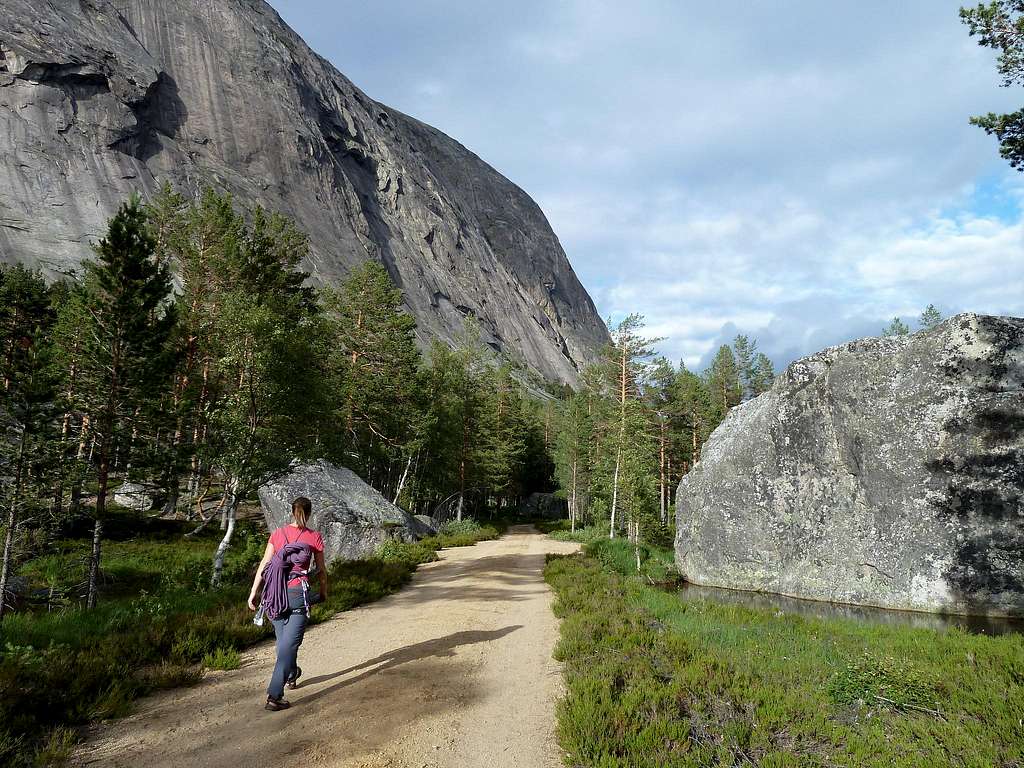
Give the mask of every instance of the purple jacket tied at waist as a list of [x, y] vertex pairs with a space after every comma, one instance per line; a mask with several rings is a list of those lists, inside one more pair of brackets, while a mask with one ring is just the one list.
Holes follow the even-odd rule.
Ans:
[[299, 563], [309, 563], [312, 553], [311, 547], [305, 543], [290, 543], [279, 549], [264, 569], [262, 577], [264, 586], [261, 603], [267, 615], [273, 620], [289, 612], [289, 604], [287, 582], [296, 575], [304, 575], [305, 571]]

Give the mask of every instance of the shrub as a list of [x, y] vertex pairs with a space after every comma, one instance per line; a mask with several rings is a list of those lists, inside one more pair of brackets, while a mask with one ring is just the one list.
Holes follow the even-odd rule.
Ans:
[[901, 709], [910, 708], [935, 709], [939, 691], [938, 682], [931, 679], [910, 663], [889, 657], [876, 657], [864, 652], [862, 655], [847, 662], [844, 667], [833, 676], [829, 686], [829, 692], [835, 703], [846, 704], [863, 703], [868, 705]]
[[231, 670], [238, 669], [241, 664], [241, 655], [236, 649], [232, 648], [219, 647], [215, 651], [207, 653], [203, 656], [202, 662], [203, 666], [210, 669], [223, 670]]
[[458, 520], [452, 520], [444, 524], [440, 529], [439, 534], [447, 536], [472, 535], [478, 533], [481, 529], [480, 523], [471, 518], [466, 518], [460, 521]]
[[574, 542], [586, 544], [599, 539], [608, 537], [608, 529], [607, 525], [599, 525], [595, 524], [586, 527], [578, 528], [574, 531], [569, 530], [569, 526], [567, 522], [566, 525], [551, 531], [548, 535], [555, 540], [570, 542]]

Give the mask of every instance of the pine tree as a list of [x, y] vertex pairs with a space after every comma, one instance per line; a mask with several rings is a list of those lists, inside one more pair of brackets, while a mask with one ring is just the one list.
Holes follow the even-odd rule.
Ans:
[[[401, 491], [421, 438], [415, 389], [421, 360], [415, 339], [415, 320], [404, 308], [402, 294], [393, 284], [384, 267], [375, 262], [368, 262], [354, 270], [338, 291], [328, 288], [323, 290], [323, 303], [328, 312], [327, 330], [333, 347], [332, 367], [342, 411], [336, 416], [345, 429], [344, 450], [359, 457], [358, 469], [366, 481], [383, 491], [394, 489], [396, 499]], [[399, 473], [393, 471], [396, 466], [402, 467]]]
[[654, 450], [647, 430], [649, 422], [641, 401], [643, 365], [653, 354], [651, 347], [658, 340], [641, 337], [639, 333], [643, 327], [643, 317], [634, 314], [625, 318], [612, 332], [613, 343], [605, 352], [605, 369], [610, 391], [615, 402], [614, 463], [611, 488], [609, 532], [610, 538], [614, 538], [620, 522], [617, 518], [619, 511], [624, 511], [631, 541], [637, 537], [636, 514], [642, 506], [644, 489], [639, 480], [653, 458]]
[[485, 379], [485, 393], [483, 402], [480, 437], [477, 449], [483, 482], [489, 493], [497, 498], [499, 505], [515, 496], [518, 490], [516, 486], [526, 457], [526, 440], [528, 429], [519, 385], [513, 378], [511, 368], [507, 363], [490, 372]]
[[[93, 519], [93, 541], [88, 563], [87, 607], [94, 607], [97, 601], [103, 528], [115, 451], [131, 461], [130, 451], [137, 446], [141, 412], [156, 399], [169, 373], [168, 344], [176, 317], [169, 303], [171, 291], [170, 273], [166, 264], [157, 264], [153, 257], [155, 244], [138, 198], [133, 198], [111, 219], [106, 235], [95, 248], [96, 259], [85, 263], [84, 289], [71, 300], [81, 302], [79, 309], [64, 316], [83, 323], [80, 348], [59, 350], [68, 376], [72, 359], [78, 367], [75, 399], [91, 421], [90, 434], [94, 444], [94, 474], [96, 485], [96, 498]], [[60, 338], [72, 338], [76, 335], [66, 328]]]
[[910, 331], [909, 327], [898, 317], [894, 317], [888, 326], [883, 331], [883, 337], [890, 337], [908, 335]]
[[149, 214], [164, 236], [160, 242], [162, 259], [174, 264], [183, 288], [177, 302], [180, 318], [177, 342], [180, 355], [171, 390], [166, 397], [168, 418], [173, 419], [164, 480], [167, 494], [164, 509], [168, 515], [176, 512], [181, 474], [188, 472], [186, 496], [186, 518], [190, 517], [193, 505], [201, 518], [204, 493], [200, 489], [202, 479], [208, 472], [209, 421], [218, 391], [222, 311], [226, 298], [233, 290], [246, 288], [240, 281], [239, 263], [246, 230], [244, 219], [235, 209], [231, 197], [206, 189], [197, 201], [183, 203], [167, 188], [152, 203]]
[[[960, 8], [960, 20], [969, 26], [970, 36], [978, 36], [978, 44], [998, 51], [997, 70], [1002, 77], [1002, 87], [1024, 84], [1024, 4], [1019, 0], [990, 0], [986, 2], [980, 2], [973, 8]], [[1001, 114], [993, 113], [972, 117], [970, 122], [996, 137], [1000, 146], [1000, 154], [1015, 169], [1024, 171], [1024, 108], [1014, 112]]]
[[736, 336], [732, 345], [741, 392], [741, 402], [754, 396], [753, 385], [754, 373], [754, 362], [757, 351], [757, 344], [756, 340], [751, 341], [748, 336], [740, 334]]
[[689, 438], [685, 443], [686, 450], [683, 456], [684, 465], [683, 470], [688, 471], [700, 458], [701, 447], [717, 424], [717, 412], [713, 404], [712, 397], [705, 379], [688, 370], [681, 364], [677, 373], [673, 389], [673, 404], [683, 423], [683, 430]]
[[919, 326], [921, 329], [928, 330], [933, 328], [940, 324], [944, 319], [942, 314], [933, 304], [929, 304], [919, 317]]
[[559, 485], [565, 490], [568, 506], [571, 530], [575, 532], [577, 523], [581, 521], [584, 494], [589, 487], [589, 477], [591, 469], [591, 456], [590, 451], [593, 429], [592, 417], [587, 406], [586, 395], [573, 393], [563, 402], [558, 419], [553, 453]]
[[297, 267], [308, 250], [308, 241], [285, 218], [255, 209], [248, 226], [239, 225], [239, 234], [213, 265], [216, 292], [212, 300], [217, 309], [217, 334], [210, 352], [210, 372], [206, 410], [208, 426], [202, 450], [204, 462], [219, 474], [225, 489], [222, 517], [225, 533], [214, 555], [212, 585], [219, 585], [225, 554], [231, 544], [239, 502], [273, 477], [286, 471], [293, 458], [310, 458], [314, 452], [326, 395], [321, 374], [326, 365], [317, 356], [322, 347], [315, 335], [317, 307], [313, 293], [302, 285], [307, 275]]
[[0, 337], [3, 343], [3, 353], [0, 359], [0, 431], [0, 475], [12, 480], [0, 486], [0, 505], [3, 509], [3, 551], [0, 566], [0, 619], [6, 610], [8, 589], [14, 567], [15, 547], [21, 521], [29, 514], [42, 512], [45, 485], [53, 459], [52, 450], [56, 443], [55, 380], [51, 364], [50, 331], [54, 318], [47, 289], [41, 275], [19, 266], [10, 268], [0, 265]]
[[667, 519], [670, 493], [669, 489], [672, 434], [674, 426], [674, 415], [672, 405], [672, 392], [675, 381], [675, 370], [666, 358], [658, 357], [653, 362], [649, 369], [644, 390], [644, 398], [652, 419], [652, 426], [657, 444], [658, 458], [659, 518], [664, 523]]
[[711, 399], [712, 406], [716, 413], [716, 425], [722, 421], [730, 409], [741, 402], [742, 396], [742, 387], [740, 377], [740, 371], [733, 350], [727, 345], [722, 345], [719, 349], [704, 377]]
[[755, 355], [752, 366], [750, 380], [751, 395], [756, 396], [769, 390], [774, 382], [775, 378], [775, 373], [772, 361], [765, 355], [759, 352]]

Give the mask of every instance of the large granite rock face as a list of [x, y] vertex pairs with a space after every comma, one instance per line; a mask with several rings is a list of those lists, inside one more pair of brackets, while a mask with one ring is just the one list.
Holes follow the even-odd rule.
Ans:
[[321, 461], [314, 464], [294, 466], [289, 474], [259, 489], [259, 499], [269, 531], [292, 522], [291, 505], [295, 498], [305, 496], [312, 501], [312, 512], [309, 527], [322, 532], [326, 561], [359, 559], [373, 555], [382, 542], [389, 540], [412, 542], [432, 533], [432, 529], [390, 502], [350, 470]]
[[41, 266], [50, 277], [76, 269], [118, 205], [134, 190], [149, 196], [165, 180], [188, 192], [212, 183], [243, 200], [291, 215], [312, 240], [312, 256], [304, 266], [318, 283], [335, 283], [362, 260], [375, 259], [385, 264], [418, 321], [422, 338], [452, 339], [468, 316], [477, 317], [485, 343], [551, 379], [573, 383], [579, 367], [593, 359], [608, 333], [538, 206], [521, 190], [447, 135], [370, 99], [303, 42], [263, 0], [49, 0], [0, 0], [0, 260]]
[[683, 575], [694, 583], [779, 593], [813, 599], [925, 611], [1001, 615], [1024, 615], [1024, 319], [965, 314], [950, 319], [934, 329], [905, 337], [865, 339], [829, 349], [791, 364], [768, 392], [734, 409], [706, 444], [701, 460], [680, 484], [677, 499], [676, 561]]

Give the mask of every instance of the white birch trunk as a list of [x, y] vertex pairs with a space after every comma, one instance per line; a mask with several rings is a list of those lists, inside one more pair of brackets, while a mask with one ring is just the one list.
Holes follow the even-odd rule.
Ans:
[[615, 468], [613, 478], [613, 494], [610, 519], [610, 539], [615, 539], [616, 523], [616, 517], [618, 494], [618, 484], [621, 456], [621, 448], [617, 450]]
[[224, 514], [226, 521], [225, 533], [216, 551], [213, 561], [213, 572], [211, 578], [211, 586], [216, 587], [220, 584], [226, 552], [230, 545], [234, 530], [238, 503], [238, 482], [237, 478], [232, 478], [225, 491], [229, 495]]
[[407, 479], [412, 462], [413, 457], [410, 453], [405, 468], [402, 474], [394, 497], [393, 504], [397, 506], [398, 501]]

